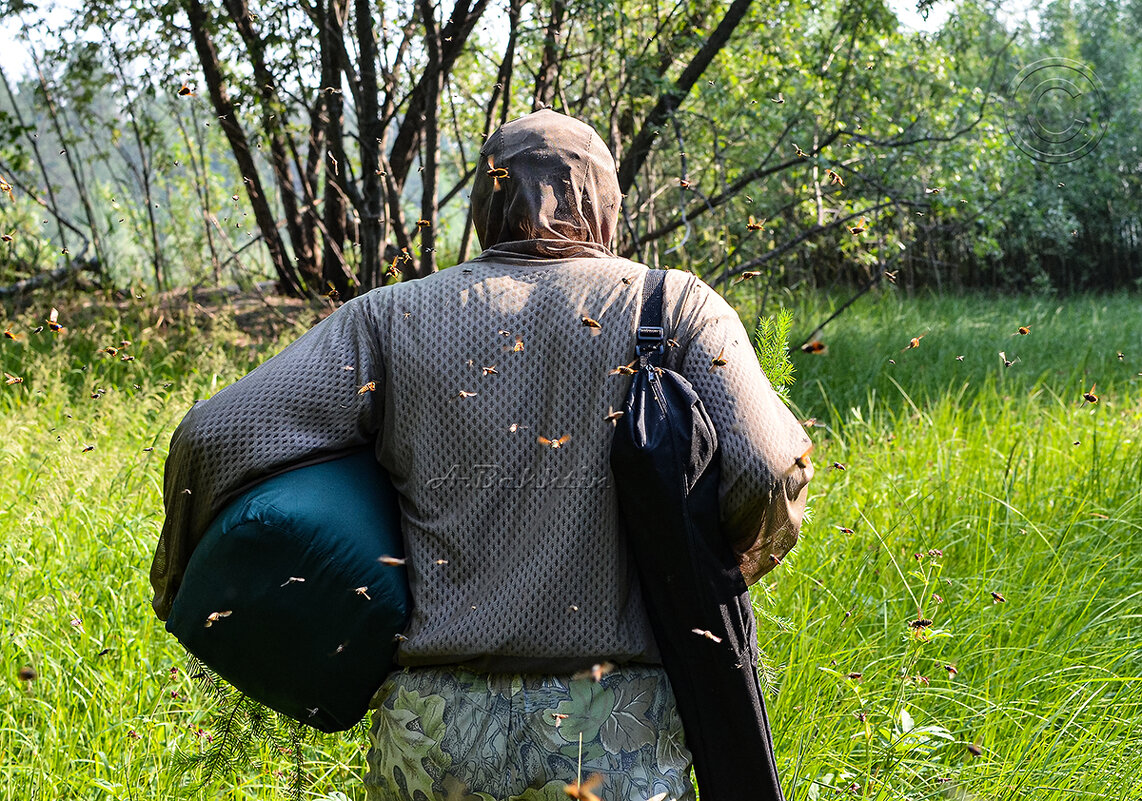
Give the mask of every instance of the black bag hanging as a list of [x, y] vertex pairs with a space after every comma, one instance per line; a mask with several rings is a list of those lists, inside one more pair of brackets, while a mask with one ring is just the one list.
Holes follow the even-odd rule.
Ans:
[[637, 567], [642, 593], [666, 672], [675, 694], [702, 801], [784, 801], [773, 753], [772, 739], [757, 671], [756, 625], [751, 600], [732, 548], [721, 533], [718, 495], [720, 464], [716, 433], [701, 400], [685, 377], [660, 366], [666, 336], [662, 324], [664, 272], [651, 269], [646, 275], [637, 338], [639, 366], [615, 432], [610, 459], [628, 544]]

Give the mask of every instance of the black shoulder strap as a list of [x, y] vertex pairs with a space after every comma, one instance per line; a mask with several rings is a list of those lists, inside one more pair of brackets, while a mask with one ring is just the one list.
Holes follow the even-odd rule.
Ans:
[[637, 350], [640, 360], [645, 357], [653, 364], [657, 364], [664, 349], [665, 339], [665, 331], [663, 327], [663, 303], [665, 270], [649, 269], [646, 275], [643, 288], [641, 309], [636, 338]]

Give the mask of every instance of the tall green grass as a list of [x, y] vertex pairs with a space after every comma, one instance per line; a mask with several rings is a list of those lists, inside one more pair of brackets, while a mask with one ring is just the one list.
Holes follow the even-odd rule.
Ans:
[[[1142, 430], [1142, 323], [1131, 295], [1067, 299], [865, 297], [819, 336], [829, 348], [821, 357], [794, 353], [798, 380], [790, 392], [800, 418], [816, 417], [811, 513], [798, 548], [755, 591], [771, 685], [770, 714], [787, 793], [795, 798], [1142, 799]], [[177, 754], [207, 747], [207, 698], [185, 674], [183, 652], [150, 612], [147, 572], [161, 522], [161, 467], [169, 434], [191, 404], [247, 372], [295, 332], [262, 344], [244, 343], [224, 309], [212, 321], [186, 313], [160, 326], [158, 310], [108, 301], [62, 314], [68, 332], [32, 334], [48, 306], [9, 320], [21, 339], [0, 341], [1, 369], [25, 379], [0, 393], [0, 799], [271, 799], [287, 789], [293, 756], [266, 747], [260, 765], [199, 788], [170, 769]], [[364, 735], [353, 733], [313, 740], [302, 749], [314, 798], [362, 798]], [[834, 300], [820, 296], [795, 303], [795, 341], [827, 314]], [[133, 362], [99, 352], [126, 339]], [[18, 678], [24, 665], [36, 670], [34, 681]], [[1082, 403], [1093, 382], [1099, 403]], [[900, 350], [922, 333], [919, 348]], [[1004, 368], [998, 351], [1017, 361]]]
[[[244, 374], [282, 344], [241, 345], [230, 315], [223, 311], [216, 321], [142, 306], [121, 308], [108, 298], [101, 303], [63, 312], [64, 333], [32, 332], [47, 317], [47, 304], [10, 322], [19, 339], [4, 341], [0, 356], [4, 371], [25, 379], [0, 393], [0, 624], [0, 800], [77, 799], [274, 798], [286, 786], [293, 762], [290, 754], [263, 753], [261, 769], [221, 778], [212, 789], [195, 789], [192, 778], [170, 770], [179, 751], [193, 753], [209, 744], [214, 732], [201, 731], [209, 698], [184, 674], [185, 654], [150, 611], [149, 563], [162, 521], [162, 464], [171, 431], [196, 398], [205, 397]], [[331, 739], [314, 743], [304, 755], [313, 776], [329, 788], [359, 786], [361, 736], [356, 741]], [[24, 666], [35, 670], [35, 680], [18, 679]], [[130, 340], [115, 356], [102, 351]]]
[[[772, 707], [777, 747], [794, 797], [826, 798], [837, 790], [863, 798], [1142, 798], [1142, 613], [1142, 321], [1134, 296], [1052, 299], [964, 297], [905, 300], [890, 296], [865, 298], [817, 336], [829, 347], [823, 355], [794, 354], [799, 379], [791, 393], [816, 442], [810, 516], [798, 548], [769, 580], [767, 612], [787, 617], [787, 624], [764, 631], [766, 656], [779, 665], [780, 691]], [[803, 336], [830, 311], [830, 302], [818, 297], [796, 309]], [[1097, 404], [1085, 403], [1082, 395], [1097, 381]], [[919, 346], [905, 351], [912, 337], [922, 335]], [[913, 628], [918, 617], [932, 625]]]

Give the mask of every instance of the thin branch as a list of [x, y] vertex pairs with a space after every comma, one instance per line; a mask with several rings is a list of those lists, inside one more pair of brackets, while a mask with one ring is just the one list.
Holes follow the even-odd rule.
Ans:
[[666, 119], [675, 111], [716, 56], [727, 43], [751, 4], [753, 0], [734, 0], [718, 25], [695, 56], [687, 65], [675, 83], [663, 91], [654, 107], [643, 122], [642, 127], [632, 142], [618, 169], [620, 191], [627, 192], [634, 183], [635, 177], [649, 156], [653, 143]]

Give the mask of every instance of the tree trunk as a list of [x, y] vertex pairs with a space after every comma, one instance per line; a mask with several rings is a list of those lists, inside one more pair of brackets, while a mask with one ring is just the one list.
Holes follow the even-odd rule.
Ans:
[[347, 165], [343, 145], [343, 106], [339, 48], [342, 36], [345, 7], [343, 0], [328, 0], [321, 22], [321, 59], [323, 119], [327, 151], [324, 158], [325, 182], [323, 218], [323, 234], [322, 271], [323, 279], [345, 298], [355, 293], [355, 283], [344, 254], [347, 209], [346, 174]]
[[[403, 188], [417, 153], [417, 144], [422, 130], [423, 118], [427, 111], [426, 94], [429, 90], [427, 71], [421, 77], [408, 98], [407, 105], [388, 157], [394, 185]], [[440, 56], [440, 74], [447, 74], [463, 49], [468, 37], [488, 4], [488, 0], [477, 0], [472, 5], [469, 0], [457, 0], [448, 21], [439, 31], [441, 43]]]
[[427, 58], [421, 85], [425, 85], [424, 100], [424, 121], [421, 219], [417, 223], [421, 239], [421, 260], [418, 276], [425, 276], [437, 271], [435, 229], [438, 222], [437, 184], [438, 140], [438, 119], [439, 97], [442, 83], [440, 30], [435, 19], [432, 0], [417, 0], [423, 20]]
[[240, 173], [258, 225], [265, 240], [270, 258], [283, 291], [294, 296], [301, 296], [303, 292], [296, 271], [289, 260], [266, 196], [245, 133], [237, 119], [236, 110], [223, 83], [216, 47], [208, 31], [209, 21], [201, 0], [187, 0], [186, 8], [192, 37], [213, 106], [229, 143]]
[[379, 90], [377, 76], [378, 49], [373, 29], [372, 4], [369, 0], [355, 0], [356, 26], [360, 63], [359, 90], [359, 107], [361, 187], [357, 209], [360, 219], [360, 266], [358, 272], [361, 285], [366, 289], [381, 285], [382, 204], [380, 180], [380, 163], [379, 154], [383, 132], [379, 114]]
[[[486, 107], [482, 141], [486, 141], [492, 131], [495, 109], [504, 93], [504, 88], [508, 83], [515, 58], [518, 28], [522, 0], [511, 0], [509, 11], [509, 34], [503, 57], [498, 68], [497, 79]], [[458, 262], [467, 261], [470, 249], [472, 235], [474, 230], [471, 209], [469, 208], [462, 236]], [[511, 100], [505, 96], [501, 118], [506, 117]], [[479, 156], [477, 155], [477, 169], [479, 169]]]
[[[290, 168], [289, 151], [283, 126], [282, 103], [277, 91], [275, 78], [265, 59], [266, 43], [256, 30], [246, 0], [223, 0], [249, 55], [260, 97], [262, 125], [270, 139], [270, 161], [281, 198], [286, 230], [294, 253], [296, 268], [302, 277], [318, 275], [313, 231], [304, 232], [302, 228], [308, 224], [312, 228], [316, 221], [304, 218], [298, 206], [293, 175]], [[309, 293], [313, 294], [318, 287], [308, 286]]]
[[555, 82], [559, 69], [559, 55], [558, 41], [561, 36], [566, 8], [564, 0], [553, 0], [551, 14], [545, 35], [541, 64], [537, 70], [533, 106], [533, 111], [552, 106], [555, 93]]
[[620, 191], [627, 193], [634, 183], [635, 177], [647, 159], [660, 129], [690, 91], [717, 54], [725, 45], [751, 5], [752, 0], [734, 0], [721, 21], [704, 45], [685, 68], [675, 83], [661, 93], [656, 104], [644, 121], [618, 168]]

